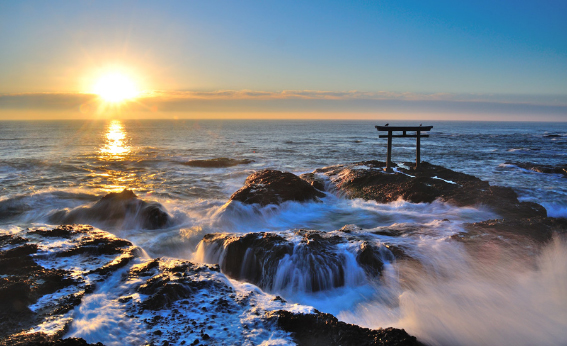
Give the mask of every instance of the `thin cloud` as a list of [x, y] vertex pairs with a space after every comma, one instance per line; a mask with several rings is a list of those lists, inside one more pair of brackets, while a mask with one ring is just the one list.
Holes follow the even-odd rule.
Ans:
[[39, 108], [42, 109], [66, 109], [76, 107], [88, 103], [95, 102], [98, 96], [93, 94], [77, 93], [19, 93], [15, 94], [0, 94], [0, 108], [9, 109], [24, 109], [28, 108], [33, 109]]
[[[291, 90], [277, 91], [233, 90], [220, 90], [218, 91], [157, 91], [145, 92], [138, 98], [120, 106], [125, 110], [136, 112], [201, 112], [206, 113], [223, 112], [227, 113], [242, 112], [246, 113], [263, 112], [295, 113], [300, 112], [340, 112], [344, 113], [357, 112], [378, 113], [382, 112], [399, 113], [425, 113], [429, 112], [453, 114], [465, 113], [484, 114], [518, 114], [551, 115], [567, 119], [567, 95], [519, 95], [473, 94], [390, 92], [386, 91], [368, 92], [354, 90], [348, 91]], [[97, 95], [81, 93], [21, 93], [19, 94], [0, 94], [0, 110], [72, 111], [77, 110], [82, 113], [97, 112], [101, 113], [114, 107], [101, 102]]]
[[154, 91], [143, 94], [142, 98], [155, 98], [163, 100], [172, 99], [233, 100], [283, 100], [287, 99], [324, 100], [389, 100], [422, 101], [482, 102], [501, 103], [511, 103], [553, 106], [567, 106], [567, 95], [528, 95], [482, 94], [474, 93], [466, 94], [444, 93], [422, 93], [382, 91], [374, 92], [367, 92], [354, 90], [348, 91], [291, 90], [275, 91], [277, 92], [246, 90], [221, 90], [217, 91]]

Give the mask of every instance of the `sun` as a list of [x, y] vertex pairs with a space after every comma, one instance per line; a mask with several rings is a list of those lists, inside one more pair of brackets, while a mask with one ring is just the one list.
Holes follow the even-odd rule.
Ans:
[[97, 81], [93, 89], [94, 93], [100, 96], [105, 102], [117, 103], [127, 101], [127, 100], [136, 98], [140, 93], [136, 87], [135, 83], [128, 76], [118, 73], [112, 73], [103, 76]]

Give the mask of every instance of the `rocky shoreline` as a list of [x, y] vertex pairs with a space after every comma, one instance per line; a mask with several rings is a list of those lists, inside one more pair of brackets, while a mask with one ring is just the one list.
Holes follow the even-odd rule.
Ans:
[[[279, 330], [282, 336], [297, 344], [398, 345], [416, 345], [418, 340], [400, 329], [366, 329], [340, 322], [333, 316], [309, 310], [297, 311], [283, 299], [251, 290], [236, 290], [220, 271], [219, 265], [204, 265], [176, 259], [149, 259], [142, 257], [140, 250], [129, 242], [86, 225], [63, 225], [57, 228], [30, 230], [0, 237], [0, 306], [2, 310], [0, 322], [0, 345], [89, 345], [102, 345], [97, 341], [88, 341], [80, 337], [62, 338], [68, 333], [84, 298], [96, 292], [99, 285], [122, 270], [125, 282], [134, 283], [115, 299], [122, 307], [128, 318], [143, 325], [148, 332], [143, 341], [133, 341], [133, 344], [148, 343], [154, 345], [219, 345], [252, 341], [257, 327], [272, 326], [271, 330]], [[231, 331], [214, 329], [212, 325], [226, 324], [231, 318], [235, 320]], [[304, 328], [318, 332], [320, 337], [314, 340], [306, 337]], [[257, 317], [242, 325], [239, 318], [245, 315]], [[261, 305], [254, 302], [270, 301]], [[267, 310], [271, 304], [274, 310]], [[325, 333], [330, 329], [333, 335]]]
[[[301, 291], [315, 292], [341, 287], [350, 282], [365, 279], [380, 281], [384, 266], [399, 261], [417, 261], [399, 244], [373, 243], [352, 225], [330, 232], [301, 229], [288, 231], [235, 234], [219, 233], [205, 235], [199, 246], [206, 264], [171, 258], [151, 258], [130, 242], [88, 225], [64, 224], [58, 227], [30, 229], [0, 235], [0, 345], [75, 345], [96, 344], [101, 342], [78, 327], [82, 312], [92, 295], [98, 295], [110, 278], [121, 279], [113, 298], [108, 298], [127, 320], [140, 328], [139, 339], [120, 341], [127, 344], [186, 345], [256, 344], [266, 339], [258, 331], [269, 331], [280, 344], [317, 345], [420, 345], [419, 341], [401, 329], [388, 328], [372, 330], [341, 322], [333, 316], [304, 306], [289, 304], [282, 297], [266, 294], [286, 286], [283, 265], [307, 277], [301, 278]], [[465, 224], [466, 232], [453, 235], [451, 240], [468, 246], [479, 240], [490, 242], [511, 242], [538, 247], [550, 241], [554, 235], [567, 233], [567, 219], [548, 217], [545, 208], [536, 203], [519, 201], [516, 193], [510, 188], [491, 185], [475, 177], [426, 163], [418, 173], [410, 168], [410, 164], [395, 167], [393, 173], [384, 172], [385, 163], [376, 160], [322, 168], [301, 176], [274, 170], [263, 170], [250, 175], [242, 188], [231, 196], [229, 203], [268, 205], [287, 201], [318, 202], [328, 194], [387, 203], [400, 199], [415, 203], [430, 203], [437, 200], [454, 205], [489, 209], [501, 218]], [[158, 229], [171, 225], [171, 217], [160, 204], [139, 200], [131, 190], [109, 194], [92, 206], [57, 212], [50, 217], [53, 223], [86, 223], [109, 218], [120, 224], [131, 215], [138, 216], [143, 229]], [[374, 232], [396, 237], [399, 231], [386, 229]], [[264, 292], [251, 285], [232, 283], [227, 277], [259, 286]], [[216, 163], [194, 163], [215, 168]], [[328, 271], [323, 275], [318, 272], [322, 266]], [[74, 338], [65, 338], [72, 330]]]

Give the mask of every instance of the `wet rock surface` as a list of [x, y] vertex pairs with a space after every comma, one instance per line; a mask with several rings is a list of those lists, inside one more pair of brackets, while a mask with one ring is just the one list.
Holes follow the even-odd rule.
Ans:
[[228, 294], [233, 290], [225, 283], [211, 279], [204, 280], [200, 277], [206, 272], [218, 272], [218, 266], [196, 265], [190, 262], [168, 262], [164, 262], [159, 258], [153, 260], [148, 264], [133, 267], [129, 274], [129, 278], [137, 278], [150, 275], [151, 277], [138, 287], [136, 291], [147, 296], [147, 298], [141, 302], [143, 308], [150, 310], [158, 310], [169, 307], [175, 302], [181, 299], [187, 299], [191, 298], [202, 289], [214, 293], [223, 293]]
[[314, 173], [324, 174], [328, 176], [337, 191], [351, 198], [360, 198], [385, 203], [395, 201], [401, 198], [407, 201], [417, 203], [430, 203], [437, 199], [451, 203], [457, 206], [474, 206], [485, 205], [503, 217], [511, 218], [547, 217], [547, 212], [541, 205], [529, 202], [520, 202], [516, 193], [510, 187], [492, 186], [476, 177], [431, 164], [423, 161], [419, 172], [409, 168], [412, 164], [396, 167], [393, 173], [384, 172], [385, 163], [377, 161], [368, 161], [348, 165], [334, 166], [315, 170]]
[[163, 228], [171, 224], [171, 218], [162, 205], [156, 202], [147, 202], [139, 199], [133, 191], [125, 189], [119, 193], [109, 193], [99, 200], [96, 204], [91, 207], [81, 207], [68, 211], [60, 211], [52, 215], [49, 220], [53, 223], [62, 223], [66, 224], [81, 223], [103, 223], [107, 225], [119, 225], [130, 219], [145, 229], [156, 229]]
[[[84, 311], [89, 317], [96, 312], [89, 313], [90, 302], [104, 297], [115, 302], [108, 307], [120, 308], [124, 324], [134, 330], [137, 339], [121, 341], [130, 344], [171, 345], [229, 345], [258, 344], [273, 339], [280, 344], [290, 344], [304, 340], [293, 337], [291, 328], [274, 321], [272, 311], [291, 316], [301, 313], [313, 313], [312, 308], [287, 303], [283, 298], [261, 292], [258, 288], [249, 284], [232, 283], [221, 273], [219, 265], [207, 265], [169, 258], [142, 258], [130, 242], [86, 225], [63, 225], [56, 228], [41, 228], [0, 235], [0, 345], [102, 345], [91, 335], [81, 336], [73, 326], [75, 319], [83, 319], [79, 313]], [[361, 344], [364, 336], [385, 336], [382, 331], [378, 333], [343, 323], [329, 314], [323, 317], [341, 335], [330, 340], [322, 338], [321, 343]], [[299, 230], [295, 235], [311, 245], [309, 249], [321, 252], [343, 241], [337, 236], [309, 230]], [[265, 252], [271, 244], [282, 244], [283, 253], [288, 254], [288, 245], [282, 236], [268, 233], [243, 237], [241, 247], [255, 247]], [[107, 286], [117, 279], [121, 281], [112, 289]], [[318, 329], [314, 322], [309, 329]], [[374, 343], [378, 343], [374, 337], [369, 337]]]
[[[261, 294], [248, 287], [240, 288], [232, 286], [218, 271], [218, 267], [198, 265], [185, 261], [158, 258], [135, 266], [129, 272], [129, 278], [140, 278], [144, 282], [135, 290], [145, 295], [140, 300], [125, 298], [131, 314], [145, 321], [149, 334], [149, 344], [198, 345], [229, 345], [236, 338], [239, 344], [257, 344], [258, 332], [262, 329], [267, 329], [271, 337], [280, 336], [279, 343], [309, 345], [415, 345], [418, 341], [401, 330], [392, 328], [373, 330], [364, 328], [338, 321], [333, 315], [316, 312], [295, 312], [281, 297]], [[164, 289], [175, 285], [186, 287], [180, 291], [176, 289]], [[167, 326], [172, 324], [183, 327], [180, 331]], [[161, 297], [154, 306], [156, 296]], [[225, 327], [219, 330], [219, 323]]]
[[320, 177], [313, 173], [304, 173], [306, 174], [301, 174], [299, 177], [307, 182], [311, 185], [316, 189], [321, 191], [325, 191], [325, 180], [321, 177]]
[[245, 235], [208, 234], [204, 237], [202, 242], [217, 250], [224, 252], [224, 256], [222, 260], [219, 264], [222, 272], [233, 278], [250, 282], [265, 287], [271, 286], [279, 261], [286, 255], [291, 255], [293, 252], [293, 245], [282, 237], [274, 233], [250, 233]]
[[325, 194], [315, 188], [308, 182], [291, 173], [274, 170], [263, 170], [254, 173], [247, 178], [243, 187], [233, 194], [230, 199], [232, 201], [239, 201], [248, 204], [259, 204], [263, 206], [271, 204], [278, 204], [287, 201], [300, 201], [298, 202], [317, 200], [325, 195]]
[[87, 343], [84, 339], [80, 338], [63, 338], [58, 337], [62, 334], [53, 335], [49, 335], [44, 333], [36, 333], [26, 334], [24, 333], [11, 336], [2, 342], [5, 345], [48, 346], [103, 346], [103, 343], [97, 343], [91, 344]]
[[[299, 229], [295, 231], [275, 233], [265, 232], [243, 234], [206, 234], [201, 242], [205, 255], [205, 262], [219, 263], [221, 271], [229, 277], [253, 283], [266, 290], [273, 291], [301, 283], [305, 292], [316, 292], [344, 286], [349, 276], [346, 257], [352, 256], [353, 260], [369, 278], [380, 277], [385, 262], [394, 262], [396, 255], [404, 256], [403, 251], [387, 244], [365, 241], [364, 235], [358, 235], [349, 231], [321, 232], [323, 231]], [[347, 253], [339, 245], [350, 244], [352, 245]], [[299, 279], [297, 274], [305, 274], [304, 278]]]
[[310, 314], [301, 314], [284, 311], [276, 311], [271, 313], [272, 319], [276, 320], [279, 326], [293, 334], [294, 340], [298, 345], [305, 345], [309, 346], [320, 345], [355, 345], [359, 346], [378, 345], [399, 345], [403, 346], [422, 345], [416, 338], [406, 333], [405, 330], [392, 328], [373, 330], [346, 323], [340, 321], [332, 315], [318, 312]]
[[508, 240], [518, 238], [524, 242], [526, 238], [539, 244], [542, 244], [550, 241], [554, 234], [567, 234], [567, 219], [563, 218], [540, 217], [538, 218], [510, 219], [505, 219], [489, 220], [465, 225], [467, 232], [454, 235], [452, 238], [461, 241], [469, 241], [476, 238], [490, 238], [492, 239], [505, 237]]
[[[17, 234], [0, 235], [0, 320], [0, 344], [9, 345], [87, 345], [83, 339], [62, 339], [68, 325], [64, 318], [69, 316], [71, 311], [80, 304], [85, 294], [92, 291], [96, 283], [106, 278], [95, 271], [110, 266], [115, 260], [131, 253], [134, 248], [130, 242], [116, 238], [109, 234], [84, 225], [64, 225], [53, 229], [46, 228], [23, 231]], [[41, 324], [60, 317], [63, 323], [47, 332], [42, 331]], [[74, 269], [64, 266], [66, 258], [74, 262]], [[79, 270], [82, 263], [88, 264], [86, 269]], [[69, 249], [78, 251], [69, 253]], [[95, 256], [96, 260], [90, 257]]]
[[561, 174], [565, 177], [567, 177], [567, 164], [555, 166], [526, 162], [506, 162], [506, 164], [517, 166], [524, 169], [533, 171], [541, 173], [556, 174]]
[[242, 159], [220, 158], [212, 158], [214, 159], [193, 160], [183, 163], [185, 165], [194, 167], [213, 168], [222, 168], [235, 166], [249, 164], [254, 162], [254, 160], [248, 159]]

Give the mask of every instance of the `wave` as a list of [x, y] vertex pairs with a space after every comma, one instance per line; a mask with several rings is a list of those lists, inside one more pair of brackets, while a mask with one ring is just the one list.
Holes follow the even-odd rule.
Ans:
[[565, 203], [552, 203], [548, 202], [546, 203], [542, 203], [542, 205], [546, 208], [548, 216], [550, 217], [561, 218], [567, 218], [567, 204]]
[[284, 230], [296, 228], [309, 228], [326, 231], [336, 230], [347, 224], [353, 224], [366, 229], [398, 223], [427, 223], [434, 220], [447, 219], [472, 222], [495, 218], [495, 214], [483, 209], [468, 207], [457, 207], [438, 201], [431, 203], [412, 203], [401, 200], [385, 204], [359, 199], [350, 200], [328, 195], [320, 203], [287, 201], [279, 205], [270, 205], [263, 207], [254, 204], [248, 205], [235, 201], [226, 204], [210, 212], [211, 225], [221, 230], [232, 232], [243, 232]]
[[0, 200], [0, 221], [20, 221], [31, 223], [45, 221], [48, 215], [59, 209], [66, 208], [73, 208], [97, 200], [96, 195], [80, 190], [64, 191], [47, 189], [29, 194], [7, 197]]
[[413, 283], [409, 288], [388, 288], [399, 300], [398, 304], [385, 301], [378, 289], [372, 300], [359, 305], [356, 309], [342, 312], [338, 317], [349, 322], [371, 328], [381, 326], [400, 326], [427, 344], [456, 345], [562, 345], [567, 339], [567, 317], [564, 313], [567, 309], [567, 257], [567, 241], [556, 237], [529, 266], [517, 263], [518, 258], [527, 256], [514, 254], [515, 250], [496, 249], [490, 245], [484, 245], [484, 258], [473, 257], [466, 254], [458, 244], [445, 243], [442, 248], [438, 248], [428, 255], [432, 266], [411, 267], [406, 264], [398, 264], [399, 277], [405, 281]]

